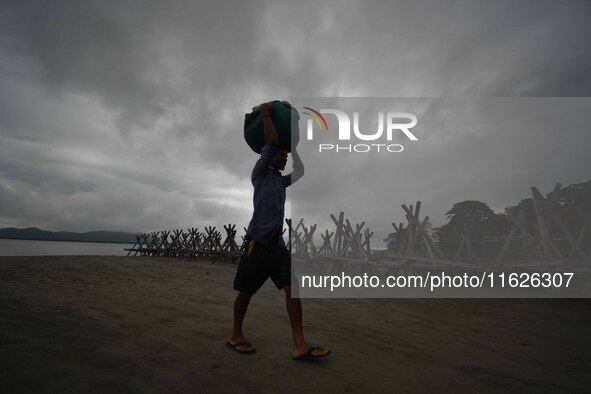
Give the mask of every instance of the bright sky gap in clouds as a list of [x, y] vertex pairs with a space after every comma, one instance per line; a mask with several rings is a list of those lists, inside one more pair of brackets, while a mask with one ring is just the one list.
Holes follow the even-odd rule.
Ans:
[[[0, 7], [0, 225], [76, 231], [105, 230], [146, 231], [235, 223], [240, 230], [250, 220], [252, 200], [250, 172], [257, 158], [241, 137], [244, 114], [261, 101], [294, 97], [585, 97], [591, 94], [590, 3], [586, 1], [420, 1], [220, 2], [178, 1], [171, 4], [157, 1], [46, 2], [6, 1]], [[427, 165], [437, 159], [434, 151], [413, 169], [424, 182], [413, 184], [400, 174], [396, 181], [404, 191], [386, 197], [392, 206], [383, 223], [368, 223], [372, 229], [403, 220], [400, 204], [422, 200], [425, 213], [439, 221], [454, 202], [478, 198], [497, 210], [528, 197], [530, 185], [549, 192], [556, 181], [566, 184], [585, 182], [591, 178], [584, 170], [591, 167], [584, 148], [589, 143], [588, 130], [583, 127], [549, 138], [557, 147], [546, 151], [556, 170], [533, 175], [531, 171], [518, 171], [530, 165], [528, 144], [521, 142], [523, 162], [498, 160], [494, 173], [514, 172], [509, 183], [498, 176], [494, 187], [463, 180], [480, 178], [478, 158], [464, 152], [483, 150], [481, 143], [511, 152], [512, 144], [490, 136], [465, 138], [466, 129], [446, 135], [447, 143], [458, 147], [453, 160], [435, 171]], [[335, 204], [318, 200], [314, 216], [325, 206], [324, 218], [306, 218], [309, 223], [326, 221]], [[301, 187], [320, 196], [324, 193], [313, 179]], [[364, 179], [352, 177], [348, 188], [366, 187]], [[306, 166], [307, 172], [319, 170]]]

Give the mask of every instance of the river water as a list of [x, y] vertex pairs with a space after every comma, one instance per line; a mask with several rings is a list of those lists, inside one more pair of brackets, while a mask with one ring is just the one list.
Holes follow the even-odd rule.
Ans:
[[117, 256], [125, 256], [128, 252], [123, 248], [131, 248], [133, 244], [115, 243], [70, 242], [64, 241], [48, 241], [26, 240], [0, 239], [0, 256], [37, 256], [60, 255], [72, 255]]

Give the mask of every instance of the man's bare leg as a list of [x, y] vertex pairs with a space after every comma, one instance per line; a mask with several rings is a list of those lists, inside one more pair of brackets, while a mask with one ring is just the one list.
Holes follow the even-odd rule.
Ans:
[[[291, 297], [291, 286], [283, 286], [286, 294], [286, 305], [292, 328], [293, 338], [293, 345], [292, 356], [297, 357], [301, 356], [307, 352], [312, 346], [305, 342], [303, 328], [303, 313], [300, 299]], [[310, 355], [321, 357], [329, 354], [330, 350], [323, 347], [312, 351]]]
[[[235, 344], [240, 342], [244, 342], [248, 341], [244, 336], [242, 329], [243, 323], [248, 307], [252, 294], [243, 292], [239, 292], [234, 304], [234, 314], [232, 330], [229, 340], [230, 344]], [[256, 348], [253, 346], [242, 345], [237, 347], [238, 350], [249, 351], [253, 350]]]

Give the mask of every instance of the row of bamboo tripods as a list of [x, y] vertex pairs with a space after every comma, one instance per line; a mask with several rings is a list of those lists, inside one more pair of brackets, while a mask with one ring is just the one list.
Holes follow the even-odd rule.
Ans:
[[[536, 222], [533, 233], [529, 232], [525, 223], [525, 208], [516, 216], [506, 211], [513, 225], [508, 235], [501, 237], [494, 237], [502, 242], [502, 246], [492, 265], [509, 266], [515, 264], [521, 266], [525, 263], [532, 265], [561, 265], [565, 262], [577, 263], [591, 263], [591, 251], [588, 241], [591, 231], [591, 212], [586, 213], [579, 205], [580, 223], [577, 229], [570, 228], [561, 219], [558, 213], [558, 201], [561, 184], [557, 183], [546, 199], [536, 187], [530, 188], [534, 205]], [[459, 263], [484, 264], [476, 255], [472, 246], [473, 241], [468, 230], [462, 233], [456, 232], [459, 242], [459, 246], [451, 259], [445, 255], [431, 237], [428, 227], [428, 215], [421, 220], [419, 216], [421, 205], [420, 200], [414, 207], [402, 205], [408, 223], [406, 227], [392, 223], [396, 232], [390, 235], [394, 243], [388, 256], [401, 260], [409, 260], [429, 264], [447, 264], [454, 265]], [[515, 243], [521, 244], [521, 261], [508, 262], [506, 258], [510, 247]], [[559, 248], [557, 242], [562, 242], [567, 248]], [[557, 235], [551, 236], [551, 230]]]
[[[524, 256], [543, 261], [561, 261], [565, 259], [591, 262], [591, 251], [584, 245], [584, 241], [591, 230], [591, 214], [583, 217], [583, 223], [578, 235], [574, 235], [559, 218], [556, 211], [558, 192], [562, 186], [558, 183], [549, 197], [545, 199], [535, 187], [531, 188], [537, 219], [536, 234], [531, 234], [526, 231], [523, 222], [523, 209], [519, 216], [509, 215], [513, 223], [511, 231], [504, 239], [503, 245], [495, 263], [500, 266], [508, 263], [503, 260], [510, 245], [514, 242], [521, 242], [524, 246]], [[136, 242], [132, 248], [126, 249], [129, 255], [187, 257], [202, 257], [210, 259], [223, 259], [236, 260], [243, 250], [245, 236], [241, 236], [240, 247], [236, 241], [236, 225], [224, 225], [225, 236], [214, 227], [205, 227], [204, 233], [193, 227], [187, 230], [162, 231], [136, 235]], [[288, 235], [288, 246], [293, 256], [308, 257], [333, 258], [347, 260], [368, 261], [373, 257], [369, 242], [373, 234], [365, 227], [365, 222], [353, 226], [341, 211], [338, 218], [331, 213], [330, 217], [335, 225], [335, 230], [321, 233], [322, 243], [320, 247], [313, 241], [317, 225], [305, 226], [302, 218], [294, 228], [291, 219], [286, 219]], [[440, 264], [464, 262], [474, 263], [476, 261], [469, 234], [458, 234], [459, 246], [453, 258], [446, 257], [431, 236], [428, 227], [429, 217], [420, 218], [421, 201], [412, 206], [402, 205], [407, 222], [406, 227], [402, 224], [391, 223], [396, 233], [389, 234], [394, 243], [387, 255], [391, 258], [402, 260], [406, 259], [431, 264]], [[560, 252], [549, 235], [551, 226], [559, 231], [563, 239], [571, 247], [566, 256]]]
[[[237, 232], [235, 224], [224, 225], [225, 236], [214, 227], [205, 227], [205, 231], [201, 232], [196, 228], [191, 228], [187, 230], [159, 231], [141, 234], [136, 234], [136, 241], [132, 248], [124, 249], [129, 252], [127, 255], [182, 257], [201, 257], [211, 259], [227, 259], [234, 260], [239, 257], [244, 246], [245, 236], [241, 236], [240, 247], [236, 241]], [[314, 234], [317, 227], [315, 224], [309, 227], [305, 226], [302, 218], [293, 229], [291, 218], [286, 220], [289, 237], [288, 245], [292, 254], [312, 256], [318, 255], [327, 256], [346, 257], [367, 260], [371, 257], [370, 239], [373, 234], [367, 229], [363, 232], [364, 223], [356, 224], [354, 230], [349, 220], [344, 218], [344, 213], [340, 212], [338, 220], [334, 215], [330, 215], [336, 226], [336, 230], [332, 232], [327, 231], [321, 235], [324, 242], [319, 249], [314, 244]]]
[[238, 254], [240, 249], [236, 243], [235, 239], [236, 235], [235, 225], [223, 225], [227, 235], [224, 238], [221, 232], [217, 231], [215, 227], [210, 226], [205, 228], [205, 232], [201, 232], [196, 228], [191, 228], [186, 231], [181, 230], [165, 231], [158, 231], [135, 235], [136, 241], [132, 248], [125, 249], [129, 253], [126, 255], [156, 256], [181, 257], [202, 257], [211, 259], [228, 258]]

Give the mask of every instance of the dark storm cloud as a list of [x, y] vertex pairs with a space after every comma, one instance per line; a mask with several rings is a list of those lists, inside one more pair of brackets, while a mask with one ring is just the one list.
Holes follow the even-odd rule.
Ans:
[[[72, 91], [98, 95], [107, 107], [119, 112], [124, 126], [135, 124], [145, 128], [153, 121], [167, 113], [177, 102], [190, 99], [196, 92], [185, 91], [191, 88], [202, 89], [213, 84], [209, 78], [232, 59], [245, 57], [255, 22], [256, 6], [238, 3], [230, 7], [210, 4], [206, 12], [198, 2], [187, 2], [173, 7], [161, 2], [108, 2], [47, 2], [15, 3], [3, 12], [2, 31], [10, 55], [27, 57], [31, 75], [49, 89], [61, 94]], [[215, 82], [222, 91], [230, 82], [229, 78], [220, 78]], [[222, 24], [228, 24], [237, 35], [221, 32]]]
[[[0, 163], [0, 227], [37, 225], [58, 229], [119, 229], [142, 230], [235, 222], [241, 227], [248, 221], [251, 202], [250, 170], [257, 157], [245, 146], [242, 135], [243, 114], [265, 99], [311, 96], [587, 96], [591, 92], [589, 2], [433, 1], [224, 2], [160, 1], [40, 2], [14, 1], [0, 5]], [[475, 194], [475, 182], [486, 168], [474, 163], [483, 144], [504, 144], [489, 134], [467, 138], [458, 130], [439, 137], [456, 160], [447, 161], [428, 150], [421, 152], [434, 158], [413, 161], [414, 177], [404, 176], [409, 163], [380, 161], [389, 171], [387, 181], [398, 186], [395, 202], [387, 191], [373, 186], [359, 169], [347, 180], [348, 196], [333, 195], [338, 179], [320, 182], [311, 177], [300, 187], [317, 198], [309, 216], [329, 218], [325, 206], [355, 205], [356, 190], [371, 188], [381, 204], [392, 204], [397, 213], [400, 201], [410, 202], [427, 193], [435, 200], [449, 202], [492, 193], [483, 183]], [[535, 174], [495, 190], [495, 209], [523, 197], [516, 184], [553, 183], [561, 174], [558, 170], [545, 178]], [[452, 172], [432, 171], [435, 164]], [[502, 174], [508, 169], [501, 164], [495, 173]], [[308, 174], [319, 169], [307, 164]], [[439, 213], [450, 206], [436, 206]]]

